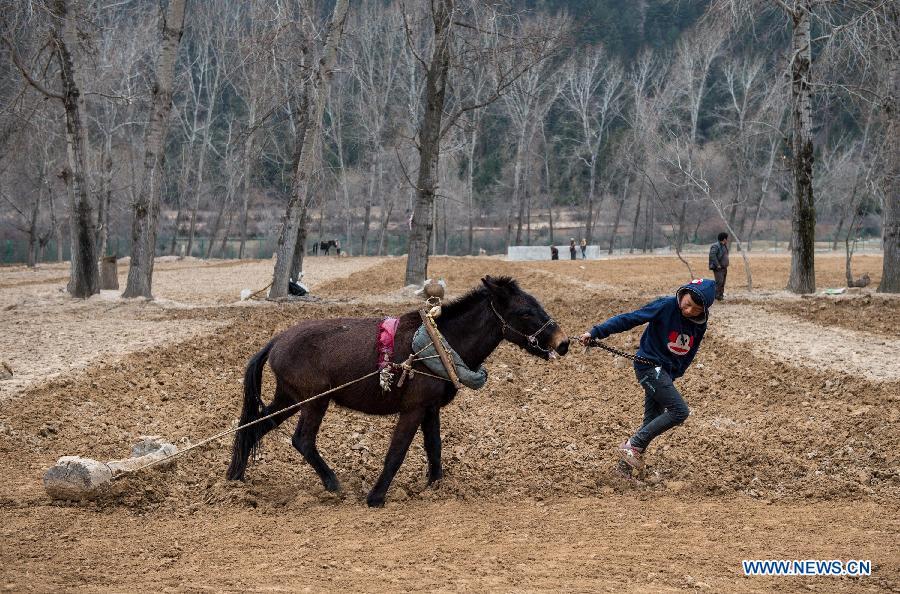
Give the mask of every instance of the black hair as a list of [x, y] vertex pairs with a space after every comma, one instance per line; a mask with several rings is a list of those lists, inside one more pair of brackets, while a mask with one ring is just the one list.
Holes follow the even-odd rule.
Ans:
[[727, 232], [720, 232], [717, 237], [718, 241], [720, 241], [728, 239], [729, 235]]
[[687, 289], [686, 291], [695, 305], [705, 308], [705, 304], [703, 300], [701, 295], [696, 291], [691, 289]]

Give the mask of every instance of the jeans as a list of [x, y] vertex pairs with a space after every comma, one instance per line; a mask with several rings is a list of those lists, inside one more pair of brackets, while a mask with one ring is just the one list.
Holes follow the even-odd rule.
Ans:
[[690, 412], [686, 402], [675, 387], [670, 376], [665, 370], [660, 368], [657, 374], [657, 368], [643, 365], [637, 365], [635, 370], [638, 381], [645, 391], [645, 410], [643, 424], [631, 438], [631, 445], [643, 449], [647, 447], [654, 438], [666, 431], [684, 422], [687, 418]]

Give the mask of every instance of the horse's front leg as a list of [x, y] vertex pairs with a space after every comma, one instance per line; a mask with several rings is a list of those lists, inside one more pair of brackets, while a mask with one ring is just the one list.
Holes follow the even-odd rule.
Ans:
[[443, 473], [441, 461], [440, 409], [436, 404], [435, 406], [427, 408], [421, 425], [424, 439], [424, 445], [428, 461], [428, 484], [430, 485], [443, 477]]
[[371, 507], [383, 507], [386, 493], [396, 473], [399, 469], [418, 428], [422, 423], [425, 412], [424, 406], [400, 413], [385, 460], [384, 469], [367, 497], [367, 504]]

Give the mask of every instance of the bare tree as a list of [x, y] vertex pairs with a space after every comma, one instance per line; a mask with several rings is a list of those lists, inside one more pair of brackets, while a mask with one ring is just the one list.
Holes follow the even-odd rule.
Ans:
[[165, 12], [161, 12], [161, 45], [156, 67], [150, 116], [145, 135], [143, 173], [140, 189], [133, 210], [131, 257], [126, 288], [122, 297], [141, 297], [152, 298], [152, 281], [161, 189], [165, 158], [164, 143], [169, 124], [175, 63], [184, 25], [186, 0], [170, 0]]
[[[361, 244], [361, 255], [367, 255], [372, 212], [376, 197], [380, 195], [382, 216], [394, 207], [391, 194], [383, 191], [385, 155], [390, 145], [390, 132], [387, 128], [392, 114], [392, 106], [402, 74], [400, 53], [403, 49], [403, 18], [397, 4], [384, 7], [365, 2], [351, 25], [356, 29], [356, 35], [351, 37], [346, 49], [347, 56], [357, 88], [355, 110], [358, 115], [358, 124], [363, 132], [363, 142], [368, 154], [369, 168], [367, 189], [365, 194]], [[387, 221], [383, 220], [381, 226], [383, 231]]]
[[[491, 5], [484, 5], [474, 0], [469, 5], [453, 0], [435, 0], [431, 6], [430, 22], [433, 27], [432, 52], [429, 63], [416, 54], [416, 59], [426, 72], [422, 103], [424, 107], [416, 137], [419, 159], [419, 168], [415, 185], [416, 197], [411, 220], [405, 281], [407, 285], [421, 283], [426, 277], [430, 242], [434, 225], [434, 200], [438, 181], [441, 138], [468, 112], [487, 106], [503, 96], [520, 77], [555, 53], [567, 28], [545, 27], [542, 34], [535, 36], [514, 31], [503, 31], [503, 43], [493, 40], [485, 43], [485, 33], [490, 30], [484, 24], [503, 18]], [[476, 60], [490, 61], [492, 84], [482, 97], [449, 96], [451, 109], [447, 109], [449, 116], [444, 120], [445, 103], [447, 104], [451, 65], [470, 64]], [[512, 55], [528, 55], [532, 59], [523, 62], [508, 59]], [[531, 50], [525, 53], [522, 46], [530, 46]], [[465, 36], [468, 31], [478, 34]], [[404, 21], [408, 32], [408, 22]]]
[[[99, 292], [99, 275], [95, 239], [95, 220], [93, 204], [90, 198], [90, 182], [88, 168], [88, 137], [85, 127], [85, 86], [81, 51], [82, 39], [90, 39], [90, 32], [79, 29], [79, 25], [91, 27], [79, 0], [48, 0], [46, 7], [50, 20], [50, 45], [59, 68], [61, 91], [53, 90], [40, 80], [42, 76], [34, 75], [20, 55], [15, 43], [4, 34], [2, 40], [9, 50], [14, 63], [31, 86], [46, 97], [61, 101], [65, 111], [68, 164], [62, 177], [70, 187], [69, 196], [71, 256], [70, 277], [66, 290], [74, 297], [85, 298]], [[40, 50], [48, 46], [44, 43]]]
[[427, 71], [423, 103], [425, 107], [418, 132], [419, 170], [416, 185], [416, 200], [411, 223], [405, 284], [421, 284], [426, 277], [429, 245], [433, 228], [433, 215], [440, 151], [441, 130], [450, 64], [455, 0], [435, 0], [430, 8], [434, 34], [432, 54], [428, 65], [418, 58]]
[[[288, 294], [288, 283], [299, 237], [305, 238], [307, 212], [310, 198], [309, 185], [313, 176], [316, 163], [317, 150], [322, 128], [322, 120], [328, 93], [328, 84], [332, 74], [349, 8], [348, 0], [337, 0], [329, 26], [323, 53], [316, 70], [314, 83], [311, 88], [308, 124], [293, 179], [290, 199], [284, 216], [282, 229], [278, 244], [272, 284], [269, 294], [270, 299], [284, 297]], [[301, 270], [303, 250], [300, 250]]]
[[[623, 96], [623, 68], [600, 47], [596, 46], [580, 56], [566, 71], [565, 86], [562, 93], [565, 103], [577, 122], [579, 131], [578, 145], [578, 157], [588, 169], [588, 190], [586, 200], [585, 237], [588, 243], [592, 242], [593, 235], [594, 203], [600, 155], [608, 139], [608, 129], [619, 113]], [[602, 205], [602, 200], [597, 206], [598, 212]]]
[[[535, 134], [562, 90], [562, 79], [558, 76], [559, 65], [550, 60], [542, 59], [542, 55], [547, 49], [542, 47], [525, 47], [522, 55], [513, 54], [510, 59], [525, 63], [532, 62], [536, 65], [529, 69], [514, 81], [503, 96], [503, 105], [512, 125], [512, 130], [516, 140], [513, 173], [512, 196], [508, 211], [517, 210], [515, 244], [521, 244], [526, 201], [522, 195], [525, 184], [524, 171], [528, 151]], [[510, 242], [512, 216], [508, 216], [506, 247]], [[558, 21], [558, 26], [564, 26], [564, 21]]]

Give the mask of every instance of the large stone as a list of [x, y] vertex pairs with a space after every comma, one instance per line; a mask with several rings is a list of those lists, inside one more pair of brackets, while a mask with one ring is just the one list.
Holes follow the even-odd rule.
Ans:
[[[59, 459], [55, 465], [46, 471], [43, 478], [45, 489], [52, 499], [81, 500], [94, 498], [105, 492], [104, 486], [118, 475], [139, 469], [177, 453], [177, 446], [163, 441], [159, 436], [144, 436], [132, 449], [132, 457], [121, 460], [113, 460], [106, 463], [78, 456], [65, 456]], [[174, 465], [174, 460], [156, 464], [161, 467]]]
[[74, 500], [88, 499], [96, 496], [102, 491], [101, 487], [112, 480], [112, 471], [108, 465], [89, 458], [85, 458], [78, 456], [65, 456], [58, 459], [57, 463], [45, 472], [43, 479], [45, 489], [50, 496], [55, 499]]

